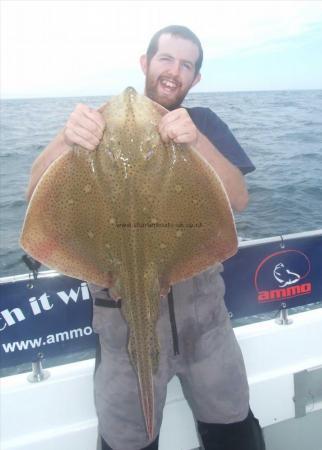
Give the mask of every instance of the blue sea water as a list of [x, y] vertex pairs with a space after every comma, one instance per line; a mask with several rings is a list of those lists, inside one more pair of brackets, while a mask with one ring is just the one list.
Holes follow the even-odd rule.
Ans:
[[[256, 166], [256, 171], [246, 176], [250, 194], [250, 202], [246, 211], [236, 215], [237, 230], [241, 238], [258, 238], [312, 230], [322, 227], [322, 90], [310, 91], [276, 91], [220, 93], [195, 93], [187, 96], [186, 106], [207, 106], [217, 113], [229, 126], [235, 136]], [[0, 236], [1, 242], [0, 265], [0, 277], [27, 272], [21, 260], [23, 253], [18, 244], [20, 230], [26, 208], [25, 193], [32, 162], [63, 126], [76, 104], [81, 102], [97, 108], [108, 99], [101, 97], [90, 97], [86, 98], [64, 98], [3, 100], [1, 104], [0, 204]]]

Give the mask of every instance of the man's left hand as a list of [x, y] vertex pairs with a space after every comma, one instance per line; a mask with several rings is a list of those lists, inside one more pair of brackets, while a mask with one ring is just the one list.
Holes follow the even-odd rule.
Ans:
[[163, 141], [167, 144], [171, 139], [176, 143], [184, 143], [192, 145], [196, 145], [199, 137], [199, 132], [196, 126], [195, 126], [188, 113], [184, 108], [181, 108], [171, 111], [162, 117], [159, 124], [159, 132]]

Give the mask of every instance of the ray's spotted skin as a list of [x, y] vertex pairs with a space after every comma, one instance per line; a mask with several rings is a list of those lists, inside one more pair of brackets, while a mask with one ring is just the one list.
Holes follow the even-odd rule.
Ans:
[[77, 146], [53, 162], [38, 183], [28, 207], [21, 237], [21, 245], [27, 253], [47, 266], [67, 275], [88, 281], [104, 287], [111, 287], [116, 294], [122, 298], [122, 312], [129, 326], [128, 352], [138, 377], [139, 389], [148, 437], [152, 440], [154, 436], [154, 396], [153, 375], [158, 370], [159, 346], [155, 330], [159, 311], [160, 293], [166, 292], [169, 285], [191, 277], [219, 261], [223, 261], [234, 254], [238, 248], [234, 221], [228, 199], [221, 182], [212, 168], [193, 148], [180, 144], [162, 142], [156, 126], [167, 110], [128, 87], [121, 95], [113, 98], [101, 111], [107, 124], [97, 151], [89, 152]]

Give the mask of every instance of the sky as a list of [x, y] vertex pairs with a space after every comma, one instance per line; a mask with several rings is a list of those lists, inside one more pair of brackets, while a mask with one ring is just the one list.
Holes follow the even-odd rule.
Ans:
[[1, 98], [62, 97], [117, 94], [130, 84], [142, 93], [144, 85], [144, 78], [139, 65], [139, 58], [146, 50], [149, 40], [156, 31], [165, 26], [175, 24], [188, 26], [199, 36], [204, 48], [204, 61], [201, 82], [194, 88], [196, 92], [244, 91], [292, 89], [322, 89], [322, 1], [279, 0], [271, 1], [258, 0], [167, 1], [51, 0], [0, 0], [1, 13], [0, 60], [1, 65], [0, 86]]

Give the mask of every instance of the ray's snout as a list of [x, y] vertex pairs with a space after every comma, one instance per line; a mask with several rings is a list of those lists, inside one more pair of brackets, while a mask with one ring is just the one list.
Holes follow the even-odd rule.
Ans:
[[133, 87], [129, 86], [124, 91], [124, 95], [127, 100], [132, 103], [136, 100], [137, 96], [138, 95], [136, 90]]

